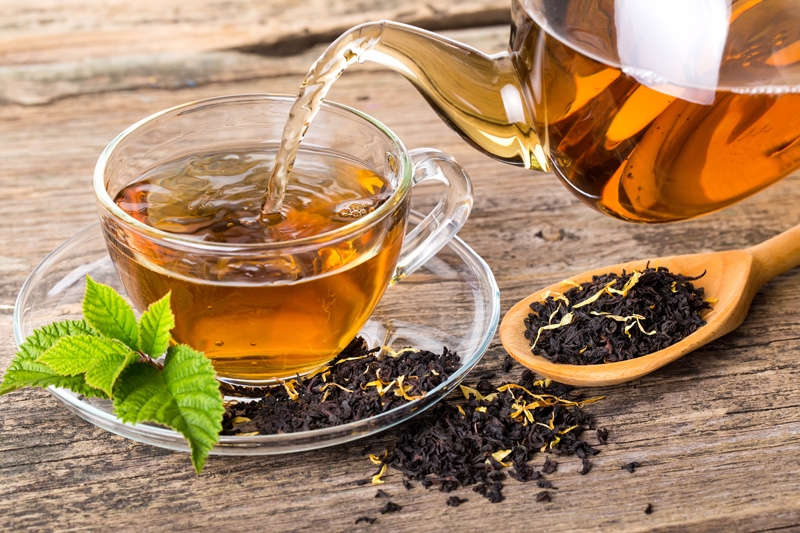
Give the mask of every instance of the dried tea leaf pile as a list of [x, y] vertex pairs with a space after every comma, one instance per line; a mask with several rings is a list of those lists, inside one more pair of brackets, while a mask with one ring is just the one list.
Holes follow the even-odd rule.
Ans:
[[[548, 458], [538, 471], [530, 463], [535, 453], [546, 452], [556, 455], [577, 455], [582, 461], [582, 475], [591, 469], [590, 457], [599, 452], [580, 436], [592, 424], [591, 416], [581, 410], [581, 406], [601, 398], [583, 399], [579, 393], [567, 386], [545, 380], [536, 380], [533, 373], [526, 370], [519, 381], [501, 386], [493, 390], [486, 380], [481, 381], [476, 389], [462, 386], [466, 400], [462, 403], [447, 401], [437, 404], [431, 413], [415, 419], [403, 426], [398, 442], [387, 450], [382, 459], [371, 457], [381, 465], [381, 475], [387, 465], [402, 472], [407, 480], [418, 480], [425, 488], [434, 487], [446, 492], [468, 486], [494, 503], [503, 500], [502, 487], [507, 475], [521, 482], [534, 481], [543, 489], [555, 489], [544, 476], [555, 471], [558, 463]], [[549, 501], [550, 494], [543, 490], [536, 501]]]
[[418, 398], [442, 383], [462, 366], [457, 354], [445, 348], [441, 354], [409, 348], [396, 352], [378, 347], [370, 349], [362, 338], [357, 338], [325, 368], [310, 376], [289, 380], [278, 386], [270, 388], [260, 400], [228, 404], [224, 418], [222, 435], [248, 435], [288, 433], [326, 428], [372, 417]]
[[555, 363], [586, 365], [628, 360], [661, 350], [679, 341], [706, 323], [700, 313], [711, 308], [713, 301], [704, 299], [704, 289], [691, 283], [704, 275], [693, 277], [671, 272], [664, 267], [648, 268], [642, 271], [611, 273], [593, 277], [592, 282], [574, 287], [563, 293], [550, 293], [544, 300], [530, 304], [532, 312], [525, 321], [526, 338], [531, 341], [531, 351]]
[[[372, 477], [372, 483], [381, 484], [390, 467], [404, 474], [403, 484], [410, 489], [413, 481], [446, 492], [469, 486], [492, 502], [503, 501], [503, 485], [508, 476], [522, 482], [534, 481], [540, 490], [534, 500], [541, 502], [551, 501], [551, 491], [556, 489], [546, 476], [556, 471], [558, 463], [551, 456], [576, 455], [581, 459], [581, 474], [588, 473], [592, 465], [589, 459], [599, 451], [582, 439], [583, 432], [592, 426], [592, 418], [580, 407], [601, 398], [585, 398], [571, 387], [546, 380], [537, 380], [531, 371], [525, 369], [520, 380], [497, 387], [488, 381], [493, 375], [484, 376], [475, 387], [461, 386], [463, 399], [447, 398], [427, 412], [398, 428], [397, 441], [379, 456], [369, 456], [379, 468]], [[324, 369], [308, 377], [293, 379], [273, 388], [260, 400], [228, 404], [223, 421], [223, 435], [277, 434], [324, 428], [370, 417], [419, 398], [443, 382], [462, 366], [459, 357], [445, 347], [441, 354], [409, 348], [396, 352], [383, 348], [369, 348], [360, 337]], [[544, 451], [550, 454], [538, 471], [531, 463], [533, 456]], [[389, 500], [380, 510], [381, 514], [399, 511], [402, 507]], [[455, 507], [468, 500], [451, 496], [446, 504]], [[607, 432], [601, 428], [596, 434], [600, 444], [605, 443]], [[375, 518], [359, 517], [358, 522], [372, 523]], [[379, 489], [377, 498], [390, 496]]]

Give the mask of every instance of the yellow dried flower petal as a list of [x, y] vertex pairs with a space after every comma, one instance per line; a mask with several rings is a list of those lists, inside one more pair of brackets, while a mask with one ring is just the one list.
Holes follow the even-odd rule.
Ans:
[[585, 300], [577, 304], [573, 305], [573, 309], [581, 307], [592, 303], [602, 296], [602, 295], [607, 293], [610, 291], [608, 289], [615, 284], [616, 284], [616, 280], [612, 280], [594, 294]]
[[241, 424], [242, 423], [251, 422], [251, 419], [250, 419], [246, 417], [239, 416], [235, 416], [231, 421], [233, 425]]
[[565, 302], [568, 306], [570, 303], [569, 299], [562, 293], [555, 291], [546, 291], [539, 297], [543, 300], [548, 298], [552, 298], [554, 300], [559, 300]]
[[385, 474], [387, 469], [387, 465], [383, 464], [381, 467], [380, 471], [372, 477], [372, 484], [384, 484], [385, 482], [381, 479], [384, 474]]
[[383, 459], [373, 454], [369, 454], [369, 458], [371, 462], [377, 465], [381, 465], [383, 463]]
[[531, 350], [535, 347], [542, 332], [546, 330], [550, 330], [555, 329], [568, 325], [572, 322], [573, 318], [573, 313], [571, 312], [563, 316], [561, 320], [558, 324], [549, 324], [545, 326], [540, 327], [538, 331], [537, 336], [532, 345]]
[[567, 428], [563, 429], [558, 432], [559, 435], [563, 435], [581, 426], [577, 425], [574, 425]]
[[327, 389], [332, 386], [334, 386], [344, 391], [349, 393], [353, 393], [354, 391], [334, 382], [330, 382], [332, 383], [326, 383], [321, 389], [320, 387], [320, 392], [325, 391], [327, 392]]
[[299, 383], [294, 379], [283, 383], [283, 385], [287, 393], [292, 400], [296, 400], [299, 398], [299, 394], [295, 388]]
[[[502, 450], [492, 453], [491, 457], [503, 466], [508, 467], [512, 466], [513, 463], [509, 462], [504, 462], [504, 459], [510, 455], [512, 451], [510, 448], [506, 450]], [[488, 457], [485, 464], [490, 464]]]
[[425, 393], [421, 395], [416, 396], [412, 396], [407, 393], [413, 389], [413, 385], [403, 385], [403, 383], [405, 376], [399, 376], [397, 379], [395, 395], [400, 396], [407, 400], [411, 401], [422, 398]]
[[416, 353], [420, 351], [419, 349], [411, 347], [407, 347], [402, 349], [398, 351], [394, 351], [391, 347], [387, 346], [381, 346], [381, 352], [384, 352], [394, 358], [399, 357], [401, 354], [410, 352], [412, 353]]
[[643, 273], [635, 269], [631, 276], [628, 280], [625, 285], [621, 290], [613, 289], [609, 287], [607, 292], [616, 294], [625, 297], [631, 288], [637, 283]]
[[484, 396], [476, 389], [467, 386], [463, 385], [459, 385], [463, 395], [464, 395], [465, 399], [469, 399], [471, 395], [477, 400], [483, 400]]
[[261, 434], [257, 431], [251, 431], [253, 432], [239, 433], [234, 436], [246, 437], [247, 436], [255, 436]]

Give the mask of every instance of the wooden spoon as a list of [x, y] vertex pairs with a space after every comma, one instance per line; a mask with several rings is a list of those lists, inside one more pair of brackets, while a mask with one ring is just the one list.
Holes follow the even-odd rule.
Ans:
[[[584, 386], [601, 386], [622, 383], [639, 378], [732, 331], [743, 322], [756, 292], [769, 280], [800, 264], [800, 224], [758, 245], [742, 250], [675, 256], [628, 262], [589, 271], [570, 278], [571, 282], [560, 282], [540, 290], [515, 304], [503, 318], [499, 330], [501, 342], [511, 356], [525, 366], [538, 373], [561, 383]], [[554, 363], [531, 352], [529, 340], [524, 337], [524, 320], [530, 312], [529, 304], [537, 300], [544, 301], [546, 291], [564, 292], [573, 286], [573, 282], [580, 283], [591, 281], [592, 276], [614, 272], [643, 270], [648, 262], [651, 267], [664, 266], [674, 273], [694, 276], [706, 271], [705, 276], [694, 283], [705, 288], [705, 298], [717, 298], [712, 310], [705, 315], [706, 324], [674, 345], [659, 351], [627, 361], [590, 365], [575, 365]]]

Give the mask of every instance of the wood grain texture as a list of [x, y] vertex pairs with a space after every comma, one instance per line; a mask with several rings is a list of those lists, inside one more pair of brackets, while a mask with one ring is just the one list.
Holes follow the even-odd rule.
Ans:
[[[576, 458], [559, 458], [552, 503], [535, 503], [537, 487], [508, 480], [503, 503], [492, 504], [467, 488], [455, 493], [470, 500], [456, 509], [444, 505], [448, 495], [420, 487], [404, 490], [399, 473], [390, 471], [382, 487], [403, 510], [382, 516], [375, 486], [358, 484], [375, 472], [366, 455], [395, 441], [398, 429], [338, 447], [291, 455], [256, 457], [211, 457], [200, 477], [194, 475], [187, 454], [160, 449], [113, 436], [72, 415], [44, 391], [23, 390], [0, 397], [0, 530], [98, 530], [143, 531], [217, 529], [288, 531], [292, 530], [485, 531], [735, 531], [796, 530], [800, 523], [800, 272], [794, 269], [768, 283], [756, 294], [748, 318], [736, 331], [638, 381], [590, 390], [606, 399], [586, 407], [611, 434], [587, 476]], [[391, 8], [339, 2], [334, 4], [261, 2], [157, 3], [159, 9], [119, 2], [49, 2], [4, 3], [0, 23], [3, 63], [0, 76], [0, 367], [5, 370], [13, 355], [12, 308], [25, 277], [51, 249], [97, 219], [90, 185], [94, 162], [105, 144], [127, 125], [157, 110], [202, 97], [249, 92], [294, 93], [307, 65], [319, 48], [283, 59], [240, 52], [269, 41], [269, 31], [257, 28], [258, 16], [282, 18], [324, 31], [391, 13]], [[393, 73], [361, 64], [342, 76], [329, 97], [364, 110], [390, 126], [410, 147], [433, 146], [455, 155], [473, 177], [476, 201], [472, 216], [460, 234], [492, 267], [500, 287], [503, 313], [521, 297], [576, 273], [636, 258], [746, 248], [799, 223], [800, 176], [792, 176], [739, 205], [700, 219], [664, 226], [631, 225], [607, 218], [583, 206], [551, 175], [537, 175], [496, 162], [472, 150], [442, 124], [414, 89]], [[497, 26], [449, 33], [491, 52], [503, 50], [508, 28]], [[497, 380], [515, 379], [523, 369], [500, 370], [506, 355], [496, 338], [472, 377], [495, 371]], [[185, 31], [170, 31], [169, 14], [177, 9]], [[361, 515], [378, 518], [374, 526], [353, 523]], [[620, 467], [633, 460], [642, 465], [631, 474]], [[21, 88], [24, 69], [31, 73], [30, 84]], [[492, 13], [497, 4], [474, 4]], [[466, 9], [469, 4], [450, 3], [448, 9]], [[81, 71], [82, 57], [92, 67]]]

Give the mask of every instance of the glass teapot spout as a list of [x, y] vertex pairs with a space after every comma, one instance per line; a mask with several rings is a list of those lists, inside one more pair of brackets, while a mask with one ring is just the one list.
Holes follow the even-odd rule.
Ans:
[[399, 72], [413, 84], [445, 122], [470, 144], [486, 154], [504, 162], [534, 169], [548, 168], [539, 142], [531, 127], [532, 119], [524, 97], [519, 79], [509, 54], [486, 55], [468, 46], [418, 28], [390, 21], [380, 21], [359, 26], [344, 35], [342, 39], [366, 40], [368, 44], [359, 55], [358, 60], [375, 62]]

